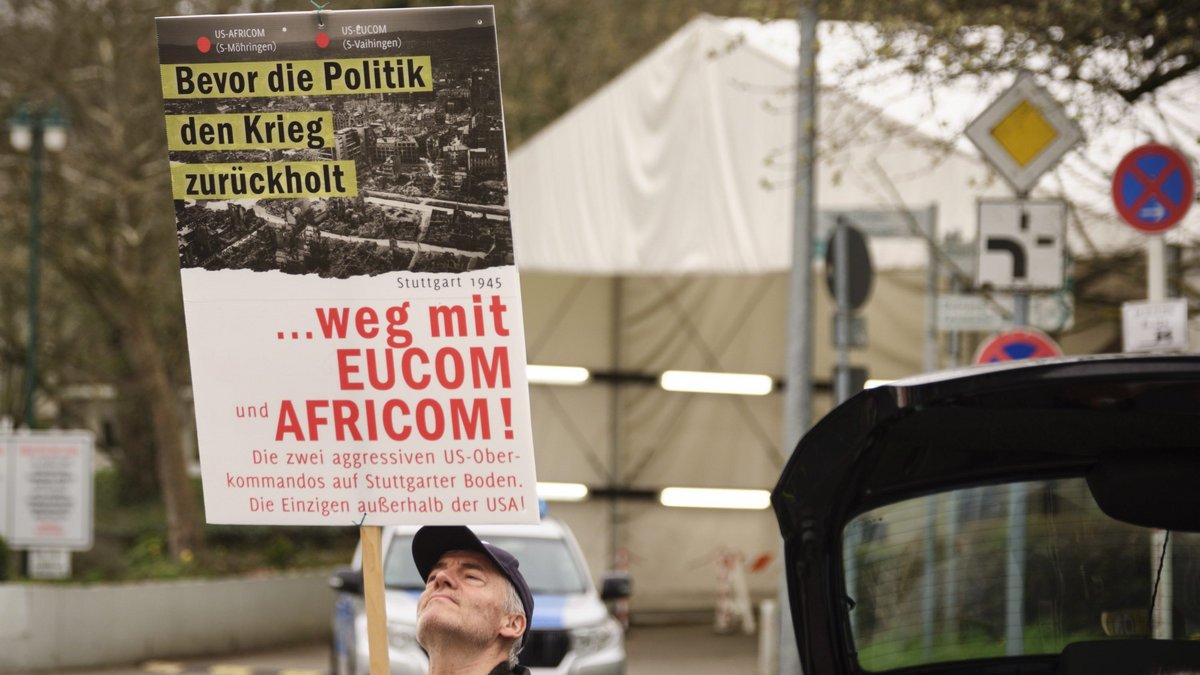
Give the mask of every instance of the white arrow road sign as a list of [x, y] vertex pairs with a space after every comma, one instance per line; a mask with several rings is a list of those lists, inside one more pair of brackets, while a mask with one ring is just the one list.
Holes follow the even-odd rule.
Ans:
[[996, 290], [1026, 291], [1035, 290], [1058, 290], [1063, 286], [1064, 272], [1064, 246], [1066, 215], [1066, 203], [1059, 200], [1026, 201], [1022, 200], [979, 200], [979, 214], [977, 283], [981, 287], [989, 286]]

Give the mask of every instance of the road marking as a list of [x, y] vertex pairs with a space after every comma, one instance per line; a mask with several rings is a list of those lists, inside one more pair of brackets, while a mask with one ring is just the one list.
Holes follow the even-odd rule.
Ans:
[[208, 671], [211, 675], [254, 675], [254, 669], [250, 667], [234, 665], [218, 664], [210, 667]]
[[314, 669], [304, 669], [300, 668], [284, 669], [260, 668], [230, 664], [220, 664], [212, 665], [205, 669], [190, 669], [187, 664], [180, 662], [156, 661], [148, 661], [143, 663], [141, 668], [143, 672], [159, 675], [183, 675], [187, 673], [206, 673], [210, 675], [327, 675], [325, 671]]

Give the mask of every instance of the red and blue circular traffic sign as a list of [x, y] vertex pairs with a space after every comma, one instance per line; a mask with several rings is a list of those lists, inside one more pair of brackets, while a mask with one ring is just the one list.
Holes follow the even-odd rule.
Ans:
[[1063, 352], [1054, 340], [1040, 330], [1025, 327], [1008, 331], [992, 336], [982, 344], [976, 354], [975, 363], [980, 364], [1048, 357], [1062, 356]]
[[1120, 216], [1136, 229], [1149, 234], [1156, 234], [1166, 231], [1180, 222], [1189, 209], [1194, 198], [1194, 186], [1192, 169], [1186, 158], [1176, 149], [1161, 144], [1146, 144], [1133, 149], [1119, 163], [1112, 180], [1113, 201]]

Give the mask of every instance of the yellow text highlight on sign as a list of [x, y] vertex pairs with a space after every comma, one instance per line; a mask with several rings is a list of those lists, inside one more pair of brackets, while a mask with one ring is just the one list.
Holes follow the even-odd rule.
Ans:
[[358, 194], [355, 165], [354, 161], [306, 161], [302, 162], [256, 162], [212, 164], [172, 164], [171, 169], [173, 197], [177, 199], [206, 199], [352, 197]]
[[200, 64], [170, 64], [159, 66], [164, 99], [220, 98], [426, 92], [431, 91], [434, 79], [430, 56], [373, 58]]
[[168, 149], [174, 151], [206, 150], [289, 149], [324, 149], [334, 147], [333, 114], [326, 112], [293, 112], [183, 115], [166, 115]]

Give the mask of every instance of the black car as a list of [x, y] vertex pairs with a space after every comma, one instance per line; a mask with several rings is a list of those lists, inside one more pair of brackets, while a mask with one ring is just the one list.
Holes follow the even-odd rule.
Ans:
[[786, 575], [796, 641], [805, 675], [865, 673], [1083, 674], [1106, 675], [1200, 673], [1200, 366], [1199, 356], [1105, 356], [1033, 361], [978, 367], [906, 380], [861, 392], [828, 414], [800, 441], [771, 496], [785, 542]]

